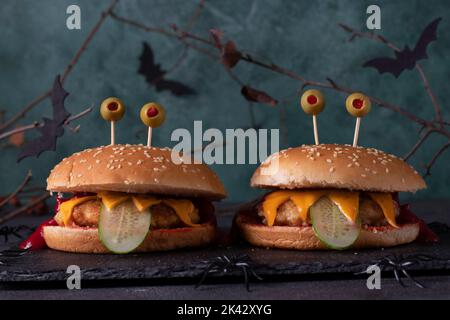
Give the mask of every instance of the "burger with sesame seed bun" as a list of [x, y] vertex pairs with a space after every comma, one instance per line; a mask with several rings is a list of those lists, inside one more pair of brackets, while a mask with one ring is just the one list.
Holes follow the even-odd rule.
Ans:
[[408, 207], [400, 205], [397, 196], [398, 192], [413, 192], [426, 188], [426, 184], [419, 174], [408, 164], [395, 156], [375, 149], [342, 145], [321, 144], [312, 146], [306, 145], [281, 151], [272, 155], [262, 163], [251, 178], [251, 187], [273, 189], [250, 206], [243, 207], [235, 217], [235, 225], [244, 239], [253, 245], [278, 248], [305, 250], [386, 247], [409, 243], [419, 237], [425, 240], [435, 241], [436, 237], [427, 227], [425, 223], [412, 214]]
[[158, 148], [139, 145], [112, 145], [84, 150], [66, 158], [52, 170], [47, 180], [47, 190], [58, 194], [54, 225], [43, 226], [43, 236], [48, 247], [62, 251], [86, 253], [119, 253], [161, 251], [207, 245], [215, 239], [216, 224], [214, 216], [214, 207], [210, 201], [223, 199], [226, 195], [223, 185], [215, 173], [205, 165], [184, 163], [176, 164], [172, 161], [172, 151], [168, 148]]

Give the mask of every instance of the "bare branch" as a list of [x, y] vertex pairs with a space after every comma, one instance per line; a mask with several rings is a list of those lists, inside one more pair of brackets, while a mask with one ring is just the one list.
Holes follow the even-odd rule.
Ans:
[[411, 149], [403, 158], [403, 160], [407, 161], [410, 157], [414, 155], [415, 153], [419, 148], [425, 141], [430, 135], [431, 133], [435, 131], [436, 130], [429, 129], [425, 131], [425, 132], [419, 139], [416, 143]]
[[9, 213], [8, 213], [0, 218], [0, 225], [20, 215], [36, 206], [36, 205], [50, 197], [49, 193], [45, 192], [45, 193], [25, 206], [17, 209]]
[[430, 161], [425, 167], [426, 171], [424, 175], [424, 177], [430, 176], [431, 174], [431, 169], [434, 164], [438, 159], [450, 146], [450, 142], [448, 142], [440, 148], [434, 155]]
[[15, 191], [10, 194], [10, 195], [0, 202], [0, 209], [12, 199], [20, 193], [28, 183], [30, 180], [32, 176], [31, 170], [29, 170], [26, 176], [22, 182], [17, 188]]
[[339, 28], [340, 27], [351, 35], [350, 41], [352, 41], [357, 38], [367, 38], [382, 43], [390, 48], [395, 51], [400, 51], [400, 48], [399, 48], [382, 36], [369, 32], [361, 32], [354, 29], [344, 24], [340, 23], [338, 23]]
[[206, 0], [200, 0], [196, 8], [194, 13], [186, 25], [185, 30], [189, 32], [190, 31], [191, 31], [195, 24], [198, 20], [201, 14], [204, 7], [205, 1]]
[[[34, 122], [34, 123], [16, 128], [12, 130], [0, 134], [0, 140], [7, 138], [13, 135], [18, 133], [23, 132], [34, 129], [40, 127], [44, 125], [42, 122]], [[77, 114], [66, 119], [66, 120], [63, 125], [68, 125], [73, 121], [78, 119], [82, 117], [93, 110], [92, 106], [88, 108]]]

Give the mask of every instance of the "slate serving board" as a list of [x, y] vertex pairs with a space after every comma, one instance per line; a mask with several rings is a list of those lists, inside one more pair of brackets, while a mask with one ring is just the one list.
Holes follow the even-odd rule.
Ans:
[[[68, 265], [78, 265], [81, 269], [83, 281], [90, 280], [132, 280], [145, 279], [150, 280], [157, 279], [163, 281], [167, 279], [200, 279], [210, 263], [220, 256], [235, 257], [246, 254], [254, 271], [262, 277], [275, 276], [333, 274], [346, 274], [364, 271], [370, 265], [386, 257], [400, 257], [404, 259], [415, 257], [419, 254], [425, 255], [434, 259], [419, 261], [407, 268], [411, 270], [438, 270], [450, 273], [450, 232], [441, 230], [438, 234], [440, 238], [439, 244], [429, 245], [417, 243], [392, 248], [352, 251], [310, 251], [302, 252], [298, 251], [255, 248], [242, 243], [229, 247], [218, 247], [158, 253], [122, 255], [107, 255], [75, 254], [46, 250], [30, 252], [17, 257], [0, 256], [0, 282], [34, 282], [66, 280], [68, 276], [66, 272]], [[219, 217], [219, 224], [224, 228], [229, 226], [231, 219], [231, 214], [226, 214]], [[242, 277], [242, 270], [236, 269], [226, 275]], [[208, 277], [220, 277], [224, 273], [220, 271]]]

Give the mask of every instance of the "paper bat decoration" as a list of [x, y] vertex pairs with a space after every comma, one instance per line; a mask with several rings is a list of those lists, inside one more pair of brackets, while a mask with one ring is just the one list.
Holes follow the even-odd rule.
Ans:
[[17, 161], [20, 162], [23, 158], [34, 156], [39, 157], [40, 154], [45, 151], [54, 151], [56, 148], [56, 144], [57, 138], [62, 136], [64, 133], [64, 123], [70, 115], [66, 110], [64, 105], [64, 101], [69, 94], [62, 86], [59, 74], [54, 81], [51, 94], [51, 100], [53, 112], [53, 119], [43, 118], [43, 126], [36, 128], [41, 134], [41, 136], [26, 143], [19, 154]]
[[170, 80], [165, 79], [166, 71], [162, 69], [160, 64], [155, 64], [153, 51], [148, 43], [144, 42], [143, 45], [143, 49], [142, 53], [140, 57], [140, 66], [137, 72], [145, 77], [146, 81], [149, 85], [154, 87], [158, 92], [166, 90], [177, 96], [192, 95], [196, 92], [191, 88], [178, 81]]
[[425, 28], [413, 50], [411, 50], [406, 44], [403, 50], [399, 51], [395, 51], [395, 58], [383, 57], [376, 58], [366, 62], [362, 67], [372, 67], [378, 70], [379, 74], [388, 73], [393, 74], [396, 78], [406, 69], [410, 70], [414, 68], [417, 61], [428, 58], [427, 51], [428, 45], [433, 41], [437, 39], [436, 30], [442, 18], [438, 18], [433, 21]]
[[245, 98], [245, 99], [249, 101], [254, 102], [265, 104], [272, 106], [276, 106], [278, 103], [278, 101], [265, 92], [258, 90], [248, 86], [243, 86], [241, 89], [241, 93]]

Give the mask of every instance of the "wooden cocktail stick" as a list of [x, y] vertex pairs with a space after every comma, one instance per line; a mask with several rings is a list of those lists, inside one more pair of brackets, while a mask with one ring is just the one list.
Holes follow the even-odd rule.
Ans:
[[355, 130], [354, 135], [353, 143], [353, 147], [356, 147], [358, 142], [359, 133], [361, 121], [361, 117], [357, 117], [356, 120]]
[[148, 129], [147, 145], [147, 147], [151, 147], [152, 135], [152, 127], [149, 126]]
[[317, 120], [317, 115], [314, 114], [313, 117], [313, 126], [314, 134], [315, 144], [318, 145], [319, 145], [320, 142], [319, 141], [318, 131]]
[[115, 143], [115, 121], [111, 121], [111, 145], [114, 145]]

